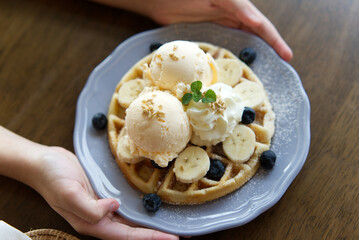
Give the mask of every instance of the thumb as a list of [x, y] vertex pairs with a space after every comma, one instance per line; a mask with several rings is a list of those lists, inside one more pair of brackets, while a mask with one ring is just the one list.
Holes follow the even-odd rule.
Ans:
[[242, 22], [246, 25], [250, 27], [255, 27], [259, 26], [262, 22], [262, 15], [254, 5], [249, 1], [234, 1], [233, 4], [234, 4], [233, 9], [235, 9], [235, 14], [238, 20]]
[[88, 215], [84, 212], [83, 216], [88, 219], [84, 219], [91, 223], [97, 223], [107, 215], [110, 213], [115, 212], [119, 207], [119, 203], [114, 199], [96, 199], [94, 205], [90, 203], [87, 207], [86, 211], [88, 211]]
[[78, 216], [88, 222], [94, 224], [98, 222], [102, 219], [108, 214], [115, 211], [119, 208], [119, 203], [114, 199], [101, 199], [99, 200], [92, 200], [79, 206]]
[[90, 223], [96, 223], [98, 222], [109, 213], [116, 211], [119, 207], [119, 203], [114, 199], [101, 199], [93, 198], [91, 195], [84, 191], [79, 191], [71, 195], [73, 196], [67, 198], [66, 209], [79, 217], [84, 220]]
[[230, 0], [226, 1], [216, 0], [212, 0], [212, 4], [228, 12], [228, 17], [234, 21], [239, 21], [243, 23], [245, 25], [251, 27], [256, 27], [260, 25], [262, 21], [262, 14], [257, 9], [250, 1], [246, 0]]

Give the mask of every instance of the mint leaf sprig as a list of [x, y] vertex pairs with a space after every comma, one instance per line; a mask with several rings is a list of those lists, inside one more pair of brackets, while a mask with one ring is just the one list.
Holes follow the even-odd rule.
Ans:
[[202, 82], [200, 81], [196, 81], [191, 83], [191, 89], [192, 93], [186, 93], [182, 98], [182, 104], [184, 105], [188, 105], [192, 99], [196, 102], [199, 102], [201, 99], [203, 103], [211, 103], [216, 101], [216, 95], [214, 91], [210, 89], [208, 90], [203, 94], [201, 91], [202, 86]]

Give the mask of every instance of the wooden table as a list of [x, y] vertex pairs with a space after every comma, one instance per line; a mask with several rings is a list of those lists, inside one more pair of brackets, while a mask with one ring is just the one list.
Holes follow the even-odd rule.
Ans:
[[[359, 239], [359, 146], [359, 68], [359, 1], [353, 0], [295, 0], [289, 1], [273, 0], [265, 1], [253, 0], [254, 4], [275, 24], [295, 53], [291, 64], [299, 74], [311, 102], [311, 146], [308, 158], [301, 171], [282, 198], [276, 205], [251, 222], [243, 226], [191, 239]], [[157, 24], [142, 16], [89, 2], [77, 0], [50, 1], [44, 0], [2, 0], [0, 4], [0, 124], [25, 137], [42, 144], [62, 146], [73, 151], [73, 135], [76, 101], [91, 71], [121, 42], [137, 33], [157, 27]], [[31, 229], [50, 228], [61, 230], [85, 239], [93, 239], [76, 233], [66, 221], [50, 208], [40, 195], [25, 185], [5, 177], [0, 177], [0, 218], [25, 232]]]

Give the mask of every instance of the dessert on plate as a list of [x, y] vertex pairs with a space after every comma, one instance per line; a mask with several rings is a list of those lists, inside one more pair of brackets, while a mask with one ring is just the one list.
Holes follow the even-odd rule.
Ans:
[[198, 204], [221, 197], [237, 189], [249, 180], [258, 170], [262, 153], [270, 149], [271, 139], [274, 133], [274, 124], [275, 116], [262, 83], [249, 67], [228, 50], [208, 43], [181, 41], [174, 41], [165, 44], [136, 63], [123, 77], [116, 87], [109, 106], [108, 117], [108, 137], [111, 150], [119, 167], [130, 184], [144, 193], [155, 193], [165, 202], [173, 204]]

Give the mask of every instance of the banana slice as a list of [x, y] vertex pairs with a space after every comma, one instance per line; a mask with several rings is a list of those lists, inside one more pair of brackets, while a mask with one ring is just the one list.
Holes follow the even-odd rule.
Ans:
[[118, 139], [117, 148], [117, 156], [122, 160], [128, 163], [133, 164], [137, 163], [143, 160], [145, 158], [138, 156], [134, 155], [131, 151], [130, 147], [129, 138], [127, 133], [127, 129], [124, 127], [123, 127], [120, 132]]
[[118, 92], [118, 102], [122, 107], [126, 108], [130, 107], [129, 106], [136, 97], [141, 93], [145, 86], [145, 84], [144, 80], [140, 79], [134, 79], [124, 83], [121, 87]]
[[191, 183], [196, 181], [204, 177], [209, 169], [210, 165], [210, 160], [206, 151], [199, 147], [194, 147], [192, 146], [187, 148], [182, 152], [178, 156], [175, 161], [174, 168], [173, 170], [178, 180], [184, 183]]
[[226, 84], [232, 86], [232, 87], [238, 83], [243, 73], [243, 68], [239, 62], [237, 60], [233, 59], [226, 59], [222, 58], [216, 60], [219, 69], [218, 78], [218, 82], [221, 82]]
[[244, 106], [255, 108], [259, 106], [264, 100], [265, 96], [265, 94], [264, 90], [262, 86], [254, 82], [248, 81], [243, 81], [235, 87], [234, 87], [233, 91], [239, 94], [240, 96], [243, 101]]
[[255, 147], [255, 134], [252, 129], [244, 125], [237, 125], [234, 129], [231, 135], [223, 141], [223, 148], [224, 152], [229, 159], [235, 162], [236, 162], [240, 163], [245, 162], [250, 158], [254, 151]]

